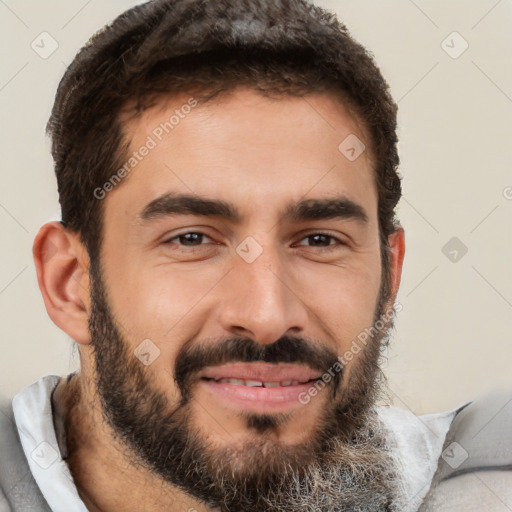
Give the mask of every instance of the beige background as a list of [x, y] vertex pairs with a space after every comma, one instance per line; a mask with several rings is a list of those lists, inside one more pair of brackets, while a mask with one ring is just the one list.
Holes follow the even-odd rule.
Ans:
[[[512, 271], [512, 172], [511, 136], [512, 132], [512, 2], [505, 0], [454, 1], [436, 0], [324, 0], [319, 3], [336, 12], [354, 34], [375, 55], [400, 106], [400, 141], [404, 195], [399, 212], [407, 237], [407, 255], [399, 300], [403, 307], [385, 367], [395, 403], [419, 413], [450, 409], [486, 391], [503, 385], [512, 388]], [[44, 129], [60, 77], [78, 49], [94, 31], [136, 2], [122, 0], [100, 1], [77, 1], [5, 0], [0, 2], [1, 75], [0, 80], [1, 137], [0, 226], [2, 237], [0, 257], [0, 395], [10, 395], [47, 373], [63, 374], [76, 367], [71, 340], [48, 319], [38, 288], [31, 256], [31, 243], [41, 223], [59, 218], [56, 185]], [[58, 42], [58, 50], [43, 60], [30, 45], [45, 30]], [[441, 250], [453, 236], [467, 247], [467, 253], [454, 263]], [[463, 48], [465, 40], [470, 47], [457, 58], [451, 58]]]

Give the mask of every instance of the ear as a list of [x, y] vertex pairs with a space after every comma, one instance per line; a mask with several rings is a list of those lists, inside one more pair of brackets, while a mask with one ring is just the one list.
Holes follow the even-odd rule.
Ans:
[[399, 224], [395, 230], [388, 238], [390, 250], [389, 256], [390, 260], [390, 277], [391, 283], [390, 298], [392, 304], [395, 300], [399, 289], [401, 279], [403, 262], [405, 254], [405, 235], [404, 230]]
[[88, 327], [88, 318], [90, 309], [89, 286], [89, 259], [85, 248], [79, 239], [79, 235], [67, 229], [59, 222], [50, 222], [41, 227], [34, 241], [33, 248], [33, 254], [39, 287], [41, 291], [47, 312], [54, 323], [78, 343], [87, 344], [91, 342]]

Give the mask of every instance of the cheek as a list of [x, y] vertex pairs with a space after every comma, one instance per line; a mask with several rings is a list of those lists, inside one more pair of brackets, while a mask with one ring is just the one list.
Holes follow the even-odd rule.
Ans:
[[193, 268], [168, 264], [149, 266], [140, 264], [136, 270], [123, 272], [119, 271], [111, 273], [110, 288], [116, 308], [118, 317], [121, 318], [129, 334], [128, 338], [134, 343], [139, 339], [149, 338], [162, 345], [162, 350], [178, 350], [181, 343], [193, 338], [204, 322], [198, 318], [202, 313], [202, 303], [222, 276], [218, 267], [197, 265]]
[[375, 311], [380, 289], [380, 259], [372, 258], [360, 263], [350, 265], [335, 267], [327, 265], [323, 268], [318, 268], [315, 273], [302, 272], [301, 284], [302, 296], [307, 298], [308, 304], [325, 335], [335, 340], [337, 353], [341, 354], [347, 349], [358, 335], [373, 324]]

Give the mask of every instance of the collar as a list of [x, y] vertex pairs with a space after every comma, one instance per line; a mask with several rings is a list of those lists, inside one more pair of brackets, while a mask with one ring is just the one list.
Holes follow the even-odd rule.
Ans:
[[87, 508], [80, 498], [67, 464], [62, 458], [61, 446], [66, 444], [62, 439], [58, 442], [54, 425], [51, 396], [60, 379], [57, 375], [50, 375], [42, 378], [38, 381], [24, 389], [15, 396], [12, 403], [14, 416], [23, 449], [32, 474], [45, 499], [53, 512], [87, 512]]
[[434, 476], [447, 434], [454, 419], [460, 409], [448, 412], [423, 415], [417, 415], [408, 410], [401, 409], [396, 407], [377, 407], [379, 416], [388, 429], [394, 451], [394, 457], [402, 476], [402, 492], [404, 497], [403, 512], [416, 512], [423, 501], [430, 488]]

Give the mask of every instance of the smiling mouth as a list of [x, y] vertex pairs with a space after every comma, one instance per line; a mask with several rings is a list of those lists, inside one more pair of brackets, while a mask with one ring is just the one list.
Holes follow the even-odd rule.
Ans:
[[278, 387], [284, 387], [295, 386], [304, 384], [313, 383], [319, 380], [320, 378], [309, 379], [300, 381], [296, 380], [274, 381], [269, 381], [247, 380], [232, 378], [222, 378], [218, 379], [205, 377], [200, 378], [206, 381], [212, 381], [218, 383], [226, 383], [238, 386], [257, 387], [263, 387], [267, 388]]
[[[318, 383], [323, 379], [320, 372], [304, 365], [285, 363], [275, 363], [255, 362], [249, 363], [235, 362], [216, 366], [205, 367], [197, 376], [201, 389], [213, 399], [212, 404], [225, 406], [238, 411], [242, 410], [260, 413], [274, 413], [290, 411], [302, 405], [301, 397], [308, 394], [312, 387], [319, 387]], [[319, 393], [320, 389], [315, 389], [315, 395]]]

